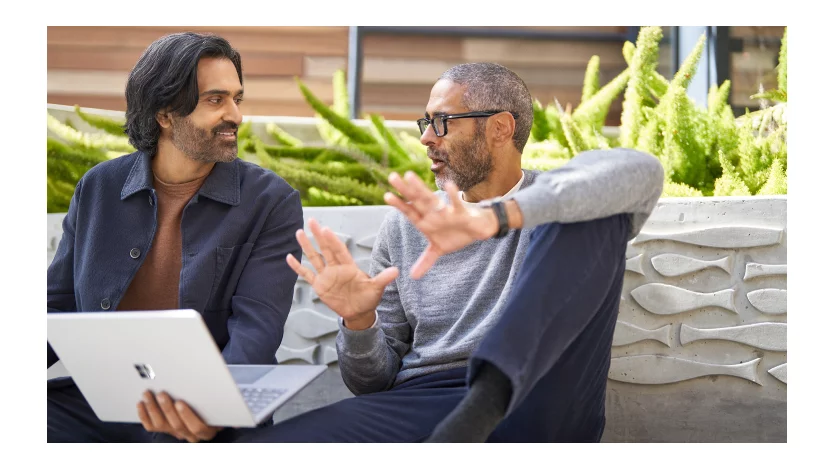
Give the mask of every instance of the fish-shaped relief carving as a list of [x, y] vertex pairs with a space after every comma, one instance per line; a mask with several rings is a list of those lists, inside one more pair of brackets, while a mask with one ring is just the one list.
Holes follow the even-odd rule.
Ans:
[[608, 378], [616, 381], [639, 384], [665, 384], [679, 382], [703, 376], [724, 375], [739, 377], [757, 384], [761, 385], [757, 377], [757, 366], [761, 358], [738, 364], [715, 364], [698, 362], [692, 360], [660, 355], [639, 355], [635, 356], [625, 356], [612, 358], [610, 366]]
[[291, 311], [286, 322], [285, 328], [289, 329], [301, 337], [308, 339], [315, 339], [328, 334], [338, 331], [338, 325], [336, 319], [325, 315], [309, 308], [304, 308]]
[[280, 346], [276, 354], [276, 358], [278, 363], [286, 362], [290, 360], [297, 359], [302, 360], [310, 364], [315, 364], [314, 355], [319, 345], [317, 344], [303, 349], [295, 349], [284, 346]]
[[324, 364], [330, 364], [338, 361], [338, 356], [337, 351], [334, 347], [330, 346], [325, 346], [323, 350], [323, 357], [322, 359]]
[[298, 286], [298, 283], [295, 284], [293, 292], [294, 292], [292, 302], [294, 304], [298, 304], [302, 302], [303, 293], [304, 287], [299, 285]]
[[729, 274], [731, 269], [729, 256], [720, 259], [707, 261], [675, 254], [661, 254], [651, 258], [651, 264], [661, 275], [669, 277], [693, 273], [702, 270], [712, 267], [720, 268]]
[[374, 244], [377, 237], [376, 235], [372, 235], [357, 241], [356, 244], [357, 246], [369, 249], [373, 249]]
[[642, 285], [631, 291], [631, 295], [639, 305], [654, 314], [669, 315], [712, 306], [721, 307], [736, 314], [733, 302], [735, 289], [727, 289], [711, 293], [700, 293], [670, 285], [659, 283], [650, 283]]
[[787, 275], [787, 264], [775, 264], [777, 265], [753, 263], [747, 263], [743, 280], [746, 281], [757, 277], [775, 275]]
[[778, 366], [772, 368], [768, 370], [770, 374], [782, 382], [787, 384], [787, 362]]
[[731, 341], [770, 351], [787, 351], [787, 323], [765, 322], [738, 326], [703, 329], [691, 327], [685, 324], [681, 326], [680, 339], [682, 346], [698, 340], [722, 340]]
[[759, 227], [733, 226], [709, 228], [663, 233], [640, 232], [634, 239], [635, 244], [653, 240], [668, 240], [700, 246], [718, 248], [745, 248], [767, 246], [777, 244], [781, 242], [783, 230]]
[[613, 338], [613, 346], [621, 346], [630, 344], [645, 340], [651, 340], [659, 342], [670, 348], [671, 343], [671, 325], [666, 325], [660, 328], [652, 330], [647, 330], [626, 322], [617, 321]]
[[766, 314], [778, 315], [787, 313], [787, 290], [779, 289], [767, 288], [752, 291], [747, 294], [747, 298], [755, 308]]
[[642, 275], [645, 275], [642, 269], [641, 262], [643, 254], [639, 254], [632, 258], [627, 259], [625, 268], [626, 270], [638, 273]]

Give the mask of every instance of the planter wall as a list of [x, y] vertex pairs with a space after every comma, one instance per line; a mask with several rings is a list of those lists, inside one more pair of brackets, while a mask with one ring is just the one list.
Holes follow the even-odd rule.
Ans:
[[[607, 423], [603, 442], [786, 442], [787, 386], [787, 248], [787, 196], [772, 197], [662, 199], [641, 233], [629, 245], [619, 320], [615, 334], [607, 398]], [[276, 413], [276, 421], [352, 396], [339, 376], [335, 347], [336, 315], [319, 301], [308, 284], [299, 279], [281, 346], [276, 356], [281, 363], [329, 364], [329, 371]], [[389, 206], [304, 208], [305, 222], [312, 216], [341, 235], [360, 267], [367, 270], [376, 232]], [[60, 239], [62, 214], [47, 214], [48, 264]], [[59, 363], [48, 371], [48, 376], [59, 374]]]

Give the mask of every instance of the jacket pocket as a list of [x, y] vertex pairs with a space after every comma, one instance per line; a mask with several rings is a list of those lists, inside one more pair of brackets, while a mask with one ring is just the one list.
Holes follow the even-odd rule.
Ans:
[[215, 274], [207, 310], [222, 310], [231, 308], [231, 301], [245, 266], [251, 254], [254, 243], [245, 243], [247, 244], [238, 245], [231, 247], [216, 247], [216, 255]]

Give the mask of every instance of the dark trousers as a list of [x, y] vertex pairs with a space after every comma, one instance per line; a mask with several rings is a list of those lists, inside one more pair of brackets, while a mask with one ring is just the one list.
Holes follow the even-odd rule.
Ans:
[[[49, 388], [47, 402], [47, 442], [71, 442], [75, 443], [104, 442], [132, 443], [137, 442], [184, 442], [164, 433], [149, 433], [139, 424], [102, 422], [96, 415], [75, 384], [70, 383], [64, 386]], [[231, 442], [240, 438], [248, 432], [253, 432], [252, 428], [235, 429], [227, 428], [220, 431], [211, 442]]]
[[626, 215], [621, 215], [575, 224], [545, 224], [534, 229], [527, 255], [514, 285], [511, 297], [498, 323], [484, 338], [471, 357], [469, 367], [440, 372], [412, 379], [387, 391], [353, 397], [247, 434], [240, 440], [259, 442], [420, 442], [430, 435], [436, 425], [461, 401], [473, 376], [484, 361], [492, 363], [511, 380], [513, 391], [507, 415], [489, 438], [489, 442], [599, 442], [605, 425], [605, 396], [613, 333], [618, 312], [625, 265], [625, 252], [630, 222]]

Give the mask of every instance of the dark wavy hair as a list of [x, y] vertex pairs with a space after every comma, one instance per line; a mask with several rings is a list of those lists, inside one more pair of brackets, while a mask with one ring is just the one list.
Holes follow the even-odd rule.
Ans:
[[125, 91], [127, 105], [125, 131], [134, 147], [150, 155], [155, 155], [161, 131], [155, 115], [162, 110], [168, 110], [177, 115], [184, 116], [191, 114], [196, 107], [199, 96], [197, 77], [197, 64], [202, 57], [228, 58], [234, 65], [242, 85], [243, 80], [240, 54], [223, 38], [215, 35], [185, 32], [165, 36], [155, 41], [146, 49], [129, 75]]

